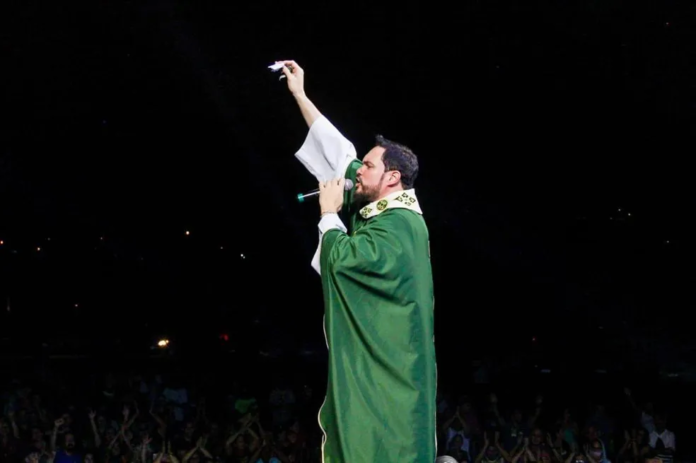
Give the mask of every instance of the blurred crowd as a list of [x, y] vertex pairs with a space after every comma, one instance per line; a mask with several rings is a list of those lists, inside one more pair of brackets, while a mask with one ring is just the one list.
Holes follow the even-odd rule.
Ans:
[[[239, 382], [211, 384], [180, 374], [170, 375], [128, 373], [72, 377], [72, 381], [64, 383], [54, 379], [44, 383], [30, 383], [14, 377], [1, 385], [0, 463], [211, 463], [312, 463], [321, 461], [320, 449], [322, 436], [316, 417], [323, 398], [299, 377], [291, 381], [280, 377], [261, 388], [250, 388]], [[667, 416], [647, 401], [639, 404], [630, 389], [624, 389], [624, 403], [611, 405], [612, 415], [604, 404], [594, 403], [587, 409], [576, 412], [556, 403], [551, 409], [543, 396], [531, 397], [527, 409], [505, 404], [505, 392], [480, 394], [476, 397], [442, 394], [438, 396], [438, 455], [450, 455], [459, 462], [494, 463], [601, 463], [658, 460], [669, 463], [678, 458], [674, 432], [670, 431]]]
[[631, 390], [625, 388], [625, 404], [614, 404], [612, 408], [623, 416], [611, 416], [603, 404], [591, 404], [582, 418], [566, 407], [557, 417], [545, 410], [545, 399], [539, 395], [525, 415], [522, 409], [512, 407], [506, 415], [500, 412], [498, 397], [493, 393], [479, 403], [482, 407], [478, 413], [469, 397], [461, 396], [455, 400], [443, 399], [439, 402], [440, 430], [440, 443], [445, 447], [441, 453], [454, 457], [459, 462], [513, 463], [528, 462], [583, 463], [642, 462], [648, 460], [659, 460], [665, 463], [671, 463], [676, 457], [675, 434], [667, 428], [666, 414], [654, 410], [653, 404], [649, 402], [639, 405], [635, 402]]

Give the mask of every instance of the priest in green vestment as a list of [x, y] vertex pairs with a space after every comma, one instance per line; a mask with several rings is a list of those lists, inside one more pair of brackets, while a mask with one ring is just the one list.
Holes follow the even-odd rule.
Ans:
[[[317, 109], [304, 93], [304, 71], [294, 61], [286, 61], [283, 69], [288, 85], [309, 127], [309, 134], [296, 156], [320, 183], [319, 246], [311, 264], [321, 276], [325, 306], [324, 327], [329, 355], [329, 371], [326, 397], [319, 413], [319, 423], [323, 431], [322, 458], [323, 463], [434, 463], [436, 456], [436, 363], [434, 341], [434, 299], [429, 247], [429, 234], [413, 185], [418, 173], [418, 160], [409, 148], [380, 137], [361, 161], [357, 159], [355, 147]], [[356, 187], [344, 192], [345, 179], [351, 179]]]

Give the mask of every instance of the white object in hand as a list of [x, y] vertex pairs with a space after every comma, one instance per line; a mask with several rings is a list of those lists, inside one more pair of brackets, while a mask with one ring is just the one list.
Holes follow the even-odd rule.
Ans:
[[[282, 62], [275, 62], [275, 63], [267, 67], [272, 71], [275, 72], [279, 71], [284, 67], [284, 63]], [[281, 80], [286, 77], [285, 76], [284, 74], [280, 76], [279, 80]]]

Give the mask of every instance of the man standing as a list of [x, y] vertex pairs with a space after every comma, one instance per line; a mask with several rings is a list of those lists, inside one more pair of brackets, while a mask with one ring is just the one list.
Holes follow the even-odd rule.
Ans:
[[[318, 416], [323, 433], [322, 458], [323, 463], [433, 463], [436, 456], [436, 365], [434, 342], [434, 299], [429, 247], [429, 234], [413, 187], [418, 171], [418, 160], [410, 149], [378, 136], [375, 146], [359, 161], [354, 147], [317, 109], [304, 93], [304, 71], [293, 61], [284, 61], [283, 74], [309, 128], [307, 138], [296, 156], [320, 183], [320, 243], [311, 265], [321, 274], [325, 308], [324, 328], [329, 354], [329, 371], [326, 397]], [[345, 179], [351, 179], [356, 186], [352, 191], [344, 192]]]

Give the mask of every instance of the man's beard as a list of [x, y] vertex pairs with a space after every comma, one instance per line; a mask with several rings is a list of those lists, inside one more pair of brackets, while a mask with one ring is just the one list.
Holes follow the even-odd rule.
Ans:
[[378, 185], [373, 187], [369, 187], [365, 185], [361, 182], [357, 182], [360, 186], [360, 190], [356, 189], [354, 196], [354, 201], [358, 206], [362, 206], [378, 200], [383, 177], [383, 175]]

